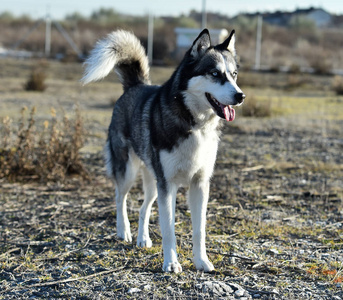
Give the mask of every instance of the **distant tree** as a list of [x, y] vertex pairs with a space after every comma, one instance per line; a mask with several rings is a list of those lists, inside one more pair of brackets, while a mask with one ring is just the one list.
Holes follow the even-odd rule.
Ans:
[[238, 16], [232, 20], [232, 26], [241, 29], [241, 31], [254, 31], [256, 30], [257, 22], [257, 17], [253, 18], [249, 18], [249, 17], [242, 15], [240, 15]]
[[306, 30], [315, 31], [316, 29], [316, 25], [314, 21], [304, 16], [300, 16], [296, 15], [292, 17], [290, 22], [289, 24], [292, 29], [302, 30]]
[[194, 28], [198, 28], [200, 24], [199, 22], [198, 22], [194, 19], [193, 18], [182, 15], [179, 17], [178, 17], [176, 21], [177, 25], [177, 26], [181, 27]]
[[70, 21], [75, 22], [82, 21], [86, 20], [86, 17], [82, 15], [82, 14], [78, 12], [74, 12], [74, 13], [66, 15], [65, 19], [66, 21]]
[[111, 8], [101, 8], [97, 11], [94, 11], [91, 15], [91, 20], [94, 21], [101, 23], [109, 23], [117, 21], [121, 16], [118, 12]]
[[30, 22], [32, 21], [32, 17], [31, 19], [30, 15], [26, 14], [21, 14], [23, 15], [19, 16], [20, 17], [16, 19], [17, 21], [22, 22]]
[[11, 12], [5, 11], [4, 13], [3, 11], [0, 15], [0, 21], [3, 22], [10, 22], [14, 20], [15, 18]]

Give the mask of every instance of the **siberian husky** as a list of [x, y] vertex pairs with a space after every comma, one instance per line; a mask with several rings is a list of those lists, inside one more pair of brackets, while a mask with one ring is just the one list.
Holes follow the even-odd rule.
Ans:
[[130, 32], [117, 30], [98, 42], [85, 63], [85, 73], [82, 80], [84, 84], [101, 79], [113, 69], [118, 75], [123, 86], [124, 92], [115, 105], [105, 148], [106, 165], [108, 174], [113, 178], [116, 186], [115, 195], [117, 214], [117, 236], [127, 242], [132, 242], [132, 238], [126, 203], [127, 195], [136, 178], [138, 171], [142, 169], [144, 192], [144, 201], [140, 210], [137, 243], [138, 247], [152, 247], [148, 229], [150, 212], [153, 202], [157, 197], [158, 203], [164, 260], [163, 271], [181, 273], [182, 268], [177, 258], [175, 230], [174, 232], [176, 195], [179, 186], [189, 186], [188, 199], [193, 230], [193, 261], [196, 269], [207, 272], [215, 270], [206, 253], [205, 238], [206, 211], [209, 193], [209, 183], [214, 167], [219, 140], [221, 119], [232, 122], [235, 117], [234, 107], [243, 103], [245, 96], [236, 83], [238, 68], [236, 61], [235, 40], [234, 30], [223, 43], [212, 47], [209, 32], [206, 28], [198, 36], [169, 80], [161, 86], [151, 85], [149, 77], [149, 63], [144, 49], [138, 39]]

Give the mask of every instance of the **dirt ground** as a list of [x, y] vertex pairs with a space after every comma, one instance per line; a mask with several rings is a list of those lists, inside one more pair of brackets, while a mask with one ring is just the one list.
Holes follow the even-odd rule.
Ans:
[[[89, 182], [73, 177], [64, 182], [10, 182], [0, 179], [0, 299], [64, 298], [69, 299], [113, 299], [118, 298], [149, 299], [343, 299], [343, 143], [342, 126], [343, 99], [320, 87], [327, 86], [327, 79], [316, 77], [310, 79], [314, 86], [290, 91], [272, 87], [248, 87], [244, 90], [249, 102], [249, 96], [271, 102], [273, 115], [266, 118], [246, 118], [239, 111], [235, 121], [224, 125], [215, 171], [211, 184], [209, 205], [207, 215], [207, 248], [209, 256], [215, 266], [215, 271], [207, 274], [195, 270], [191, 260], [192, 248], [191, 242], [192, 228], [184, 189], [180, 189], [177, 200], [176, 229], [179, 257], [184, 271], [178, 275], [163, 273], [161, 269], [163, 260], [156, 202], [154, 206], [149, 227], [154, 246], [150, 249], [136, 248], [139, 206], [143, 198], [140, 179], [132, 190], [128, 202], [133, 245], [117, 240], [113, 184], [106, 178], [103, 164], [102, 151], [111, 114], [113, 100], [121, 93], [117, 82], [112, 83], [113, 78], [83, 88], [78, 81], [82, 71], [81, 65], [49, 64], [48, 88], [44, 93], [22, 91], [33, 61], [0, 61], [0, 117], [8, 116], [15, 119], [22, 106], [36, 106], [38, 120], [49, 119], [51, 106], [69, 113], [77, 102], [80, 106], [87, 131], [87, 144], [82, 151], [83, 159], [91, 177]], [[162, 81], [170, 74], [170, 70], [157, 69], [152, 71], [154, 81]], [[283, 80], [285, 74], [275, 74], [267, 80]]]

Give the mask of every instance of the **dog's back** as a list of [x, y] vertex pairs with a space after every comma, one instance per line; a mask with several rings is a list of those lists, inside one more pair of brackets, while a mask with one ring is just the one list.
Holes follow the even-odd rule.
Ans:
[[150, 86], [149, 71], [149, 63], [143, 47], [138, 39], [131, 33], [123, 30], [119, 30], [109, 34], [105, 39], [99, 40], [85, 63], [85, 74], [81, 81], [85, 84], [104, 78], [108, 73], [114, 69], [123, 85], [124, 93], [118, 100], [115, 105], [109, 131], [108, 139], [105, 151], [106, 166], [108, 175], [116, 180], [125, 175], [129, 156], [129, 152], [132, 146], [132, 134], [139, 138], [141, 135], [135, 133], [131, 125], [140, 123], [142, 116], [144, 106], [152, 95], [156, 91], [156, 87]]

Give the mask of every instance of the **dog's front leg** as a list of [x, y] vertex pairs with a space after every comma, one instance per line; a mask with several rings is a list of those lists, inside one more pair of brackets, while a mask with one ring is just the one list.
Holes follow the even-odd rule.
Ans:
[[169, 184], [167, 188], [158, 188], [158, 203], [160, 220], [160, 224], [162, 236], [162, 245], [164, 258], [163, 271], [167, 272], [171, 272], [178, 273], [182, 271], [182, 268], [177, 259], [176, 245], [175, 228], [175, 213], [176, 195], [177, 187], [173, 184]]
[[203, 181], [193, 180], [190, 187], [189, 192], [188, 199], [191, 212], [192, 225], [193, 229], [193, 248], [194, 262], [196, 269], [201, 270], [208, 272], [214, 270], [214, 266], [209, 260], [206, 253], [205, 237], [206, 217], [206, 213], [209, 191], [209, 181]]

